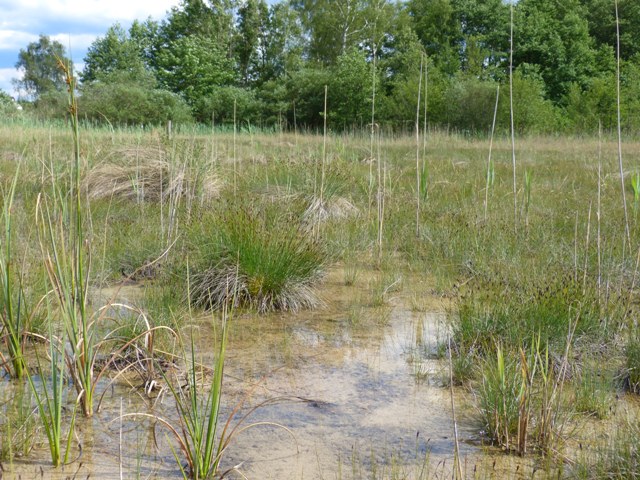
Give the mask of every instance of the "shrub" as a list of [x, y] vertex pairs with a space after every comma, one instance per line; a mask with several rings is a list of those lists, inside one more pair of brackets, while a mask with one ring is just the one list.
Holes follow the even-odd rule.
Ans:
[[83, 93], [79, 103], [79, 110], [82, 117], [101, 122], [107, 121], [113, 124], [125, 125], [130, 124], [161, 124], [169, 120], [178, 123], [183, 123], [192, 121], [189, 107], [179, 96], [166, 90], [155, 88], [155, 80], [149, 77], [133, 78], [126, 72], [116, 72], [88, 85], [83, 88]]

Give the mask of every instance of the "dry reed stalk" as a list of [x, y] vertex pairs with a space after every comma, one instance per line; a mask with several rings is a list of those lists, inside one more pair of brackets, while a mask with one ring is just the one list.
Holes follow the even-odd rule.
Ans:
[[458, 432], [456, 411], [453, 390], [453, 367], [451, 351], [451, 339], [448, 335], [448, 351], [450, 390], [450, 395], [453, 421], [454, 441], [454, 474], [453, 476], [454, 480], [461, 480], [465, 477], [462, 474], [462, 470], [460, 460], [459, 437]]
[[589, 205], [587, 228], [585, 246], [585, 258], [583, 272], [583, 295], [586, 294], [587, 271], [588, 269], [588, 259], [589, 255], [588, 255], [590, 243], [591, 220], [592, 206], [591, 201]]
[[424, 97], [423, 120], [423, 147], [422, 156], [423, 154], [422, 163], [423, 163], [422, 168], [426, 167], [425, 166], [425, 162], [427, 141], [427, 129], [428, 107], [428, 57], [425, 53], [424, 83]]
[[233, 121], [233, 179], [234, 197], [237, 192], [237, 100], [238, 99], [234, 98]]
[[510, 112], [510, 123], [511, 137], [512, 157], [513, 177], [514, 215], [514, 229], [517, 233], [517, 189], [515, 140], [514, 117], [513, 92], [513, 29], [514, 25], [513, 10], [513, 4], [511, 1], [510, 6], [510, 44], [509, 67], [509, 78]]
[[601, 178], [602, 140], [602, 127], [599, 119], [598, 126], [598, 177], [597, 200], [597, 210], [596, 214], [597, 218], [597, 252], [598, 272], [597, 283], [599, 300], [600, 298], [600, 293], [602, 277], [601, 262], [601, 188], [602, 182]]
[[487, 166], [486, 185], [485, 190], [484, 213], [484, 221], [486, 222], [487, 218], [488, 204], [488, 195], [490, 179], [491, 171], [491, 164], [493, 144], [497, 115], [499, 100], [499, 85], [497, 85], [496, 99], [490, 137], [490, 141], [488, 157]]
[[[615, 7], [616, 25], [616, 91], [617, 95], [616, 99], [617, 121], [617, 135], [618, 157], [620, 176], [622, 200], [624, 212], [626, 241], [628, 242], [629, 249], [631, 249], [631, 243], [627, 205], [625, 191], [622, 152], [621, 129], [621, 108], [620, 104], [621, 100], [620, 85], [620, 35], [619, 24], [618, 1], [616, 0], [614, 2]], [[625, 244], [623, 239], [623, 252], [622, 259], [624, 263]]]
[[323, 145], [322, 149], [321, 170], [320, 198], [320, 202], [323, 203], [324, 193], [324, 188], [326, 172], [326, 156], [327, 134], [327, 105], [328, 87], [326, 84], [324, 87], [324, 99], [323, 122]]
[[417, 99], [415, 128], [416, 138], [416, 237], [419, 237], [419, 225], [420, 203], [420, 125], [420, 110], [421, 104], [422, 82], [423, 70], [424, 54], [421, 57], [419, 82]]

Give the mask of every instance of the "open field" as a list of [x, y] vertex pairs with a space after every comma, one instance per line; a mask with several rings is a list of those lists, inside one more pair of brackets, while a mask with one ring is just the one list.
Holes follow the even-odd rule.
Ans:
[[640, 336], [638, 330], [638, 267], [640, 253], [640, 143], [623, 143], [624, 194], [628, 211], [627, 234], [616, 142], [609, 138], [528, 137], [517, 140], [515, 199], [510, 141], [495, 140], [489, 164], [489, 141], [430, 132], [425, 141], [403, 136], [265, 134], [253, 132], [190, 131], [79, 129], [77, 148], [70, 128], [0, 124], [0, 167], [3, 207], [0, 238], [3, 378], [0, 385], [0, 462], [7, 478], [43, 473], [44, 478], [165, 478], [225, 476], [232, 478], [440, 478], [451, 475], [473, 478], [639, 478]]

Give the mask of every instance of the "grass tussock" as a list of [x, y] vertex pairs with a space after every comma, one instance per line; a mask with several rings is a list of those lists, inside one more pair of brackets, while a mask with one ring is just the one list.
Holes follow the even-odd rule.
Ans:
[[142, 151], [127, 149], [123, 149], [120, 154], [112, 161], [100, 164], [92, 168], [87, 174], [83, 181], [83, 190], [90, 200], [117, 198], [140, 202], [144, 201], [155, 202], [181, 197], [189, 193], [197, 191], [203, 201], [209, 201], [218, 197], [223, 186], [222, 182], [219, 177], [209, 170], [203, 172], [190, 170], [186, 165], [175, 164], [160, 151], [153, 149], [147, 149]]
[[229, 302], [262, 312], [275, 311], [297, 311], [318, 306], [321, 302], [314, 289], [314, 284], [321, 278], [326, 259], [321, 247], [306, 235], [300, 225], [282, 213], [268, 214], [258, 211], [234, 210], [221, 216], [211, 239], [199, 247], [210, 251], [205, 253], [206, 266], [194, 274], [191, 281], [191, 296], [193, 304], [208, 309], [218, 309]]

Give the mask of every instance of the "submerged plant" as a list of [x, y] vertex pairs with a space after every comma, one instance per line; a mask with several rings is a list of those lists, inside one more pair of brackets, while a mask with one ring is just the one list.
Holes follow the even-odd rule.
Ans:
[[[223, 306], [221, 317], [221, 331], [217, 355], [212, 369], [206, 368], [197, 362], [195, 341], [192, 334], [189, 354], [185, 354], [187, 366], [186, 385], [183, 378], [172, 379], [165, 375], [165, 380], [175, 402], [178, 416], [178, 424], [152, 414], [136, 413], [126, 415], [122, 417], [144, 417], [153, 419], [168, 430], [170, 436], [176, 443], [178, 448], [171, 447], [172, 451], [184, 478], [199, 480], [213, 478], [222, 478], [237, 467], [220, 473], [220, 464], [225, 452], [235, 436], [250, 427], [271, 423], [243, 424], [249, 415], [267, 401], [251, 408], [232, 425], [247, 397], [242, 398], [226, 419], [223, 426], [220, 411], [223, 392], [223, 380], [227, 341], [231, 318], [229, 310], [232, 301]], [[209, 386], [205, 386], [208, 371], [212, 371], [213, 375]], [[186, 460], [186, 469], [182, 464]]]
[[0, 462], [27, 455], [34, 445], [36, 441], [35, 437], [37, 417], [32, 408], [32, 398], [30, 389], [25, 383], [15, 384], [6, 393], [8, 398], [4, 398], [0, 407]]

